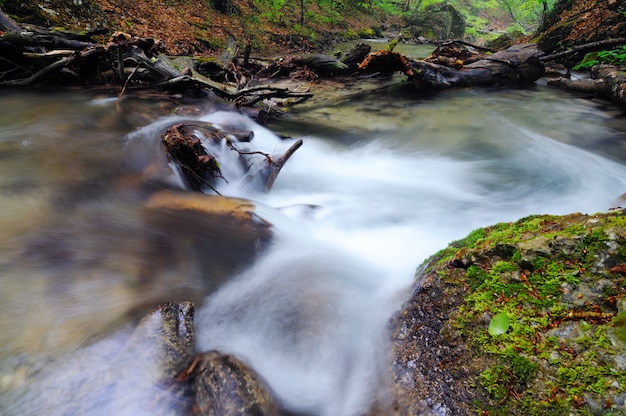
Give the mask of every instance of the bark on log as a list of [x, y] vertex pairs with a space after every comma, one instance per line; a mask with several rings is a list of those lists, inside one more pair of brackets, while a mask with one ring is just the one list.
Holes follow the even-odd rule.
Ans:
[[310, 68], [316, 73], [323, 76], [330, 76], [340, 74], [344, 74], [348, 72], [348, 66], [340, 61], [336, 58], [321, 54], [314, 54], [310, 55], [305, 55], [293, 58], [294, 65], [307, 66]]
[[180, 171], [183, 177], [192, 190], [201, 192], [204, 187], [207, 186], [219, 194], [215, 189], [215, 180], [218, 178], [223, 178], [218, 161], [214, 155], [210, 155], [204, 147], [200, 139], [192, 134], [184, 124], [180, 123], [169, 128], [162, 137], [162, 141], [171, 159], [176, 165]]
[[371, 51], [371, 46], [363, 43], [359, 43], [349, 50], [341, 60], [343, 64], [347, 65], [350, 71], [357, 71], [359, 63], [363, 61], [368, 55]]

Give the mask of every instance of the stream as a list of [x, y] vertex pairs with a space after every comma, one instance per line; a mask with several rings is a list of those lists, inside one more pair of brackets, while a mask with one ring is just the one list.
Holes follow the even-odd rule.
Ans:
[[[339, 416], [363, 414], [384, 391], [388, 344], [384, 325], [409, 295], [415, 270], [424, 259], [476, 228], [533, 214], [594, 213], [616, 207], [626, 190], [626, 120], [623, 111], [607, 103], [560, 92], [539, 82], [530, 89], [459, 90], [421, 97], [399, 77], [390, 77], [340, 99], [330, 94], [295, 107], [293, 115], [264, 128], [241, 115], [211, 103], [183, 103], [79, 93], [3, 93], [0, 97], [0, 376], [0, 415], [152, 415], [139, 369], [118, 353], [138, 315], [157, 302], [192, 298], [196, 304], [197, 349], [234, 353], [264, 377], [286, 410], [301, 414]], [[219, 190], [225, 195], [253, 200], [258, 217], [272, 224], [273, 242], [264, 252], [252, 258], [243, 250], [220, 251], [220, 235], [236, 235], [239, 231], [209, 224], [214, 233], [205, 246], [189, 247], [191, 239], [180, 227], [199, 233], [208, 226], [197, 218], [175, 217], [170, 224], [146, 220], [142, 210], [150, 192], [182, 187], [176, 175], [162, 175], [168, 167], [160, 142], [162, 127], [182, 118], [195, 118], [225, 127], [254, 130], [254, 147], [267, 153], [280, 153], [299, 137], [305, 142], [286, 164], [268, 194], [231, 181]], [[105, 381], [127, 373], [137, 377], [131, 387], [110, 392]], [[343, 88], [328, 81], [329, 90]], [[210, 262], [203, 257], [217, 249]], [[272, 131], [294, 138], [282, 139]]]

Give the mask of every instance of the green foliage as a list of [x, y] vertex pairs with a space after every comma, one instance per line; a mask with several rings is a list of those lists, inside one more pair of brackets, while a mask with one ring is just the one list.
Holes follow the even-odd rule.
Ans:
[[548, 11], [553, 8], [557, 0], [475, 0], [471, 1], [463, 0], [422, 0], [418, 5], [417, 13], [434, 4], [445, 3], [452, 5], [465, 19], [466, 27], [465, 37], [471, 39], [488, 39], [496, 38], [499, 34], [486, 29], [494, 17], [505, 18], [512, 22], [505, 30], [507, 33], [516, 32], [528, 33], [538, 28]]
[[[418, 0], [412, 2], [409, 0], [253, 0], [252, 2], [257, 10], [254, 16], [258, 19], [280, 28], [292, 28], [294, 24], [300, 24], [299, 33], [311, 33], [304, 29], [313, 29], [317, 24], [347, 29], [346, 21], [356, 13], [365, 13], [385, 19], [390, 18], [406, 18], [422, 11], [426, 7], [439, 3], [452, 5], [467, 23], [465, 36], [472, 40], [477, 38], [488, 39], [498, 35], [486, 30], [493, 16], [501, 16], [504, 9], [510, 9], [515, 17], [514, 22], [507, 31], [521, 30], [525, 32], [528, 28], [538, 26], [544, 2], [550, 5], [557, 0]], [[233, 12], [229, 6], [231, 0], [205, 0], [211, 2], [226, 12]], [[379, 33], [367, 31], [369, 33], [362, 32], [358, 34], [362, 37], [380, 37]], [[251, 16], [242, 16], [242, 20], [249, 21]]]
[[471, 231], [466, 238], [451, 243], [452, 246], [456, 247], [460, 247], [472, 245], [481, 240], [485, 238], [487, 234], [487, 230], [485, 228], [482, 228]]
[[262, 10], [261, 16], [268, 20], [271, 23], [279, 25], [284, 24], [284, 9], [286, 4], [286, 0], [256, 0]]
[[595, 65], [600, 64], [612, 64], [617, 65], [626, 64], [626, 45], [624, 45], [614, 49], [588, 53], [580, 63], [573, 67], [574, 70], [584, 70], [589, 69]]

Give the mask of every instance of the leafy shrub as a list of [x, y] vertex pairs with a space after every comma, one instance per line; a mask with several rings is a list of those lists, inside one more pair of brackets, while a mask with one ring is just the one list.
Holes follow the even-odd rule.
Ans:
[[584, 70], [589, 69], [595, 65], [600, 64], [613, 64], [617, 65], [626, 64], [626, 44], [617, 48], [610, 50], [605, 50], [597, 52], [593, 52], [586, 54], [584, 58], [580, 63], [573, 67], [574, 70]]

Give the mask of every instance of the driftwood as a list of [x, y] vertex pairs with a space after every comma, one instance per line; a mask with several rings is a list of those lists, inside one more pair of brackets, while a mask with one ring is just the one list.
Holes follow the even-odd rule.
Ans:
[[[275, 156], [256, 150], [250, 149], [248, 145], [253, 139], [254, 135], [252, 131], [230, 130], [220, 129], [211, 124], [193, 120], [188, 120], [169, 127], [162, 136], [162, 140], [168, 155], [191, 190], [202, 192], [208, 189], [219, 195], [217, 188], [221, 185], [228, 185], [232, 183], [242, 183], [256, 191], [269, 191], [273, 185], [278, 174], [287, 161], [302, 144], [302, 140], [297, 140], [281, 155]], [[227, 179], [222, 172], [223, 165], [227, 167], [231, 175], [238, 175]]]
[[359, 66], [360, 70], [366, 72], [403, 72], [415, 85], [418, 89], [431, 90], [439, 90], [457, 87], [487, 87], [507, 85], [517, 85], [534, 82], [544, 74], [544, 65], [538, 60], [541, 53], [534, 43], [524, 45], [515, 45], [505, 50], [492, 54], [482, 54], [477, 57], [472, 56], [471, 63], [467, 64], [461, 57], [456, 58], [448, 56], [444, 59], [432, 57], [426, 60], [412, 60], [398, 53], [385, 50], [370, 54]]
[[[190, 68], [180, 70], [172, 66], [168, 60], [159, 56], [160, 44], [149, 38], [135, 38], [120, 32], [115, 32], [105, 46], [90, 40], [91, 36], [104, 33], [101, 29], [86, 32], [56, 31], [31, 27], [22, 29], [0, 10], [0, 57], [0, 87], [33, 87], [49, 85], [66, 85], [77, 84], [89, 87], [116, 89], [120, 95], [131, 89], [158, 89], [166, 92], [196, 96], [216, 96], [231, 102], [238, 107], [251, 107], [261, 105], [263, 101], [275, 98], [289, 98], [292, 104], [301, 102], [313, 96], [309, 93], [296, 93], [287, 89], [268, 86], [248, 88], [233, 88], [197, 74]], [[262, 111], [269, 111], [266, 106]]]
[[614, 101], [622, 106], [626, 106], [626, 73], [611, 65], [595, 65], [590, 72], [591, 79], [583, 80], [573, 80], [561, 77], [553, 80], [548, 81], [548, 84], [564, 89], [572, 91], [595, 95]]

